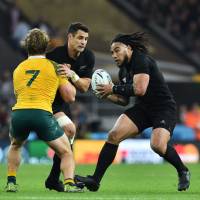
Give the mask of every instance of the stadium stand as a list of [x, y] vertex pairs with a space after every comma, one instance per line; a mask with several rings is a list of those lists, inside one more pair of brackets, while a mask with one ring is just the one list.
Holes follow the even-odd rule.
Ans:
[[158, 0], [153, 1], [147, 0], [143, 0], [139, 1], [135, 0], [127, 0], [123, 1], [117, 0], [110, 0], [110, 1], [132, 19], [136, 20], [142, 25], [149, 30], [150, 30], [160, 38], [168, 45], [181, 55], [183, 55], [185, 59], [195, 66], [200, 71], [200, 62], [199, 55], [200, 49], [199, 26], [199, 21], [200, 7], [197, 0], [188, 0], [190, 1], [182, 0], [175, 0], [177, 1], [167, 0], [166, 1]]

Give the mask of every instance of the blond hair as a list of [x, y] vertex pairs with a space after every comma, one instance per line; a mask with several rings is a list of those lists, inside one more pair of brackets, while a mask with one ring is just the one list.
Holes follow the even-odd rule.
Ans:
[[39, 30], [41, 29], [35, 28], [31, 30], [30, 30], [26, 36], [25, 40], [24, 41], [24, 45], [26, 49], [27, 50], [29, 55], [36, 55], [45, 54], [47, 46], [48, 46], [49, 38], [46, 32]]

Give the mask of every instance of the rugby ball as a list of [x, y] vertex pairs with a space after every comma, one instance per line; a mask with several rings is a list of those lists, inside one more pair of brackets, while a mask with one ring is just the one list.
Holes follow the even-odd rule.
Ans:
[[102, 84], [106, 84], [104, 85], [112, 83], [112, 81], [111, 77], [108, 72], [103, 69], [97, 69], [93, 74], [92, 76], [91, 85], [93, 91], [97, 91], [96, 90], [97, 85]]

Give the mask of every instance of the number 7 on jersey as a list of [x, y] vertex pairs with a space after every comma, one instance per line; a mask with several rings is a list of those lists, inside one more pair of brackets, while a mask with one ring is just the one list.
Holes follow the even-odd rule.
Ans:
[[40, 72], [40, 70], [26, 70], [26, 74], [32, 74], [33, 75], [29, 81], [28, 81], [26, 85], [29, 87], [30, 87], [35, 79], [36, 79]]

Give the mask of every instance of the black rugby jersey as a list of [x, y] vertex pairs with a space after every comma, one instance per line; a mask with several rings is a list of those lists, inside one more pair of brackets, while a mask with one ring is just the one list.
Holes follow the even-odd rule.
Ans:
[[[82, 52], [80, 54], [75, 60], [68, 55], [68, 50], [67, 45], [66, 45], [55, 48], [53, 51], [52, 51], [46, 54], [46, 56], [47, 58], [56, 62], [60, 64], [66, 63], [71, 65], [71, 69], [76, 72], [79, 76], [79, 77], [84, 78], [84, 77], [91, 78], [95, 61], [94, 55], [93, 52], [87, 49], [86, 49]], [[70, 114], [69, 105], [70, 104], [65, 103], [60, 94], [58, 90], [54, 101], [52, 106], [53, 112], [54, 113], [56, 113], [60, 111], [64, 111], [68, 113], [65, 114]]]
[[136, 74], [144, 73], [149, 75], [150, 79], [149, 80], [149, 84], [147, 88], [147, 90], [144, 96], [136, 96], [136, 102], [134, 103], [141, 103], [147, 106], [161, 105], [165, 105], [166, 103], [170, 103], [175, 106], [176, 104], [172, 94], [167, 85], [161, 72], [160, 72], [154, 59], [144, 53], [134, 50], [131, 59], [129, 63], [125, 63], [124, 65], [120, 67], [119, 75], [119, 79], [121, 84], [132, 84], [133, 82], [133, 76]]

